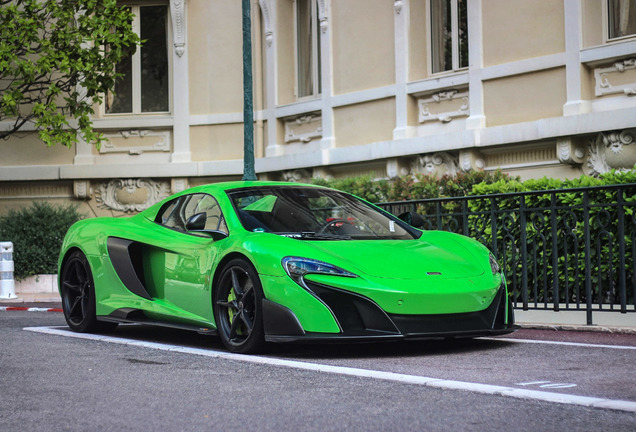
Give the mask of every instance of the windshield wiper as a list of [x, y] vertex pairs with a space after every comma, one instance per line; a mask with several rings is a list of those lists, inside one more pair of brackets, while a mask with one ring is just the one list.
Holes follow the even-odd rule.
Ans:
[[301, 232], [297, 233], [289, 233], [279, 234], [286, 237], [303, 239], [316, 240], [350, 240], [353, 238], [348, 235], [343, 235], [326, 233], [306, 232]]

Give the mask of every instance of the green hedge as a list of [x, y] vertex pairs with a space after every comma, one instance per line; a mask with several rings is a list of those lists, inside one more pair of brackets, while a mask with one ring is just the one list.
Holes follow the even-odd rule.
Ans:
[[37, 274], [57, 274], [57, 262], [64, 236], [71, 225], [83, 217], [78, 212], [76, 206], [54, 206], [46, 202], [34, 202], [30, 207], [10, 211], [6, 216], [0, 217], [0, 241], [11, 241], [14, 246], [13, 258], [15, 267], [14, 278], [18, 280]]
[[518, 182], [518, 178], [509, 176], [500, 171], [488, 172], [471, 171], [467, 173], [459, 173], [455, 176], [445, 175], [439, 178], [420, 174], [403, 176], [390, 180], [381, 179], [375, 180], [368, 176], [337, 179], [312, 179], [314, 184], [330, 187], [348, 192], [374, 203], [447, 197], [457, 197], [471, 195], [474, 186], [478, 184], [489, 184], [514, 180]]
[[[521, 289], [522, 271], [521, 253], [525, 247], [529, 302], [546, 303], [559, 303], [586, 302], [585, 290], [586, 278], [586, 258], [590, 259], [591, 302], [595, 304], [620, 303], [619, 278], [620, 249], [619, 226], [618, 189], [603, 186], [636, 183], [636, 172], [610, 172], [598, 178], [582, 177], [571, 180], [539, 179], [522, 182], [514, 181], [475, 185], [473, 195], [484, 195], [514, 192], [560, 190], [552, 204], [550, 193], [526, 195], [524, 200], [526, 220], [526, 231], [522, 233], [522, 227], [519, 196], [502, 197], [495, 202], [499, 211], [509, 210], [508, 215], [500, 214], [497, 221], [497, 231], [498, 255], [505, 266], [509, 284]], [[625, 264], [626, 300], [628, 304], [634, 304], [634, 241], [636, 237], [636, 187], [631, 186], [623, 190], [623, 239]], [[474, 233], [479, 233], [484, 243], [491, 246], [493, 239], [490, 217], [472, 215], [469, 222]], [[468, 200], [468, 207], [472, 213], [487, 214], [490, 208], [490, 200]], [[600, 187], [599, 189], [588, 189], [588, 217], [586, 221], [584, 206], [584, 194], [575, 188]], [[586, 222], [590, 240], [589, 258], [585, 253]], [[559, 290], [558, 297], [552, 288], [556, 273]], [[522, 241], [522, 234], [527, 237], [524, 245]]]

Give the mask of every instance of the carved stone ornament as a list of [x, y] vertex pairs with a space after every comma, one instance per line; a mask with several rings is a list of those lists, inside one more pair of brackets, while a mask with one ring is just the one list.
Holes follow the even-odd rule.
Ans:
[[418, 99], [419, 117], [419, 122], [422, 123], [434, 121], [438, 121], [444, 123], [448, 123], [458, 117], [469, 117], [469, 99], [467, 91], [451, 90], [434, 93], [426, 98]]
[[587, 173], [593, 175], [597, 175], [605, 173], [613, 169], [624, 171], [629, 171], [635, 168], [636, 162], [636, 144], [632, 145], [636, 140], [636, 128], [619, 131], [600, 133], [590, 144], [587, 165]]
[[272, 45], [273, 38], [272, 21], [271, 14], [270, 0], [259, 0], [259, 3], [264, 23], [265, 41], [266, 39], [267, 46], [271, 47]]
[[287, 171], [282, 173], [284, 181], [291, 182], [303, 182], [307, 181], [311, 179], [311, 174], [308, 170], [302, 169]]
[[74, 196], [78, 199], [86, 200], [91, 198], [92, 190], [90, 186], [90, 182], [86, 180], [75, 180], [73, 183]]
[[454, 157], [446, 152], [441, 152], [439, 153], [430, 154], [419, 156], [411, 166], [412, 173], [429, 175], [439, 177], [446, 175], [455, 176], [458, 171], [458, 166]]
[[459, 167], [462, 171], [466, 172], [471, 171], [480, 171], [484, 169], [486, 165], [484, 158], [480, 152], [476, 150], [462, 150], [459, 154]]
[[611, 94], [624, 94], [628, 96], [632, 96], [636, 95], [636, 71], [632, 72], [633, 80], [626, 80], [631, 82], [624, 82], [612, 84], [612, 79], [628, 72], [636, 69], [636, 59], [628, 59], [623, 61], [614, 63], [614, 64], [608, 67], [598, 68], [594, 69], [595, 83], [595, 95], [599, 96]]
[[585, 151], [583, 147], [579, 145], [577, 141], [570, 137], [565, 138], [559, 138], [556, 143], [557, 149], [557, 155], [560, 162], [565, 164], [576, 165], [583, 163], [585, 155]]
[[326, 33], [328, 26], [328, 16], [327, 5], [326, 0], [318, 0], [318, 10], [320, 26], [322, 33]]
[[175, 49], [175, 53], [180, 57], [185, 53], [185, 36], [186, 32], [185, 25], [185, 0], [170, 0], [170, 7], [173, 32], [173, 41]]
[[395, 0], [394, 3], [394, 7], [396, 14], [400, 14], [402, 12], [403, 6], [403, 0]]
[[158, 182], [148, 179], [116, 179], [109, 182], [98, 185], [95, 191], [95, 197], [99, 207], [124, 212], [139, 212], [146, 209], [170, 195], [170, 186], [165, 182]]
[[104, 135], [107, 140], [101, 145], [99, 150], [100, 154], [111, 153], [127, 153], [131, 155], [139, 155], [145, 152], [169, 152], [171, 149], [171, 133], [167, 131], [137, 130], [126, 130], [120, 132], [105, 134]]
[[285, 121], [285, 142], [287, 143], [297, 141], [304, 143], [308, 143], [314, 139], [322, 137], [322, 116], [310, 114]]

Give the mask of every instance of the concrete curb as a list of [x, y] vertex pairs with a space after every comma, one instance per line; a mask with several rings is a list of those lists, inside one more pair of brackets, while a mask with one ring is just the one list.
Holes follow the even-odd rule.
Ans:
[[64, 311], [60, 308], [54, 308], [32, 307], [27, 307], [5, 306], [0, 306], [0, 311], [18, 311], [41, 312], [62, 312]]
[[630, 327], [601, 326], [575, 325], [547, 324], [525, 323], [516, 323], [524, 329], [546, 330], [557, 331], [566, 331], [589, 332], [624, 334], [631, 334], [636, 335], [636, 328]]

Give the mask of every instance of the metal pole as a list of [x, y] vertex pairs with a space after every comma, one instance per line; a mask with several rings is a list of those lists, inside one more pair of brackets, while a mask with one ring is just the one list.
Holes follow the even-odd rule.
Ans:
[[255, 173], [254, 152], [253, 111], [252, 78], [252, 58], [251, 35], [251, 18], [250, 14], [251, 4], [251, 0], [242, 0], [242, 18], [243, 40], [243, 76], [244, 98], [244, 169], [243, 180], [249, 181], [258, 180]]

